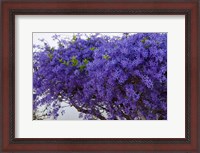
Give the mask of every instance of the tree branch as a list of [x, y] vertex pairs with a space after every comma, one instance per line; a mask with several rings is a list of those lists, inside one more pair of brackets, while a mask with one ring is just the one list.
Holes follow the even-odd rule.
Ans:
[[91, 114], [89, 111], [78, 106], [73, 103], [72, 107], [73, 106], [78, 110], [76, 111], [81, 112], [86, 114], [90, 114], [100, 119], [101, 120], [106, 120], [106, 118], [101, 115], [98, 115], [98, 116], [94, 114]]

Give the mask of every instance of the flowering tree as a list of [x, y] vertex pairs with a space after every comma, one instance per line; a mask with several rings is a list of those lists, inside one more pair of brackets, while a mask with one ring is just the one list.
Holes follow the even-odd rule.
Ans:
[[124, 120], [145, 119], [150, 120], [163, 119], [167, 119], [167, 34], [163, 33], [139, 33], [135, 34], [125, 33], [121, 36], [110, 36], [98, 34], [89, 35], [84, 38], [79, 34], [74, 35], [70, 41], [63, 39], [57, 35], [54, 35], [54, 40], [58, 42], [58, 48], [53, 48], [44, 41], [44, 47], [37, 46], [37, 51], [33, 52], [33, 109], [37, 110], [38, 106], [44, 105], [53, 107], [45, 115], [52, 116], [56, 119], [61, 106], [60, 103], [63, 101], [76, 108], [84, 119], [117, 120], [119, 119]]

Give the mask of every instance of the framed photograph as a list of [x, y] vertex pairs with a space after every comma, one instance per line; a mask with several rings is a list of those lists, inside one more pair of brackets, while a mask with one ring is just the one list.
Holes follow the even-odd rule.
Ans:
[[198, 28], [199, 24], [198, 11], [198, 1], [151, 1], [147, 2], [131, 1], [90, 2], [84, 1], [73, 2], [69, 1], [13, 1], [1, 1], [2, 15], [2, 34], [1, 71], [2, 76], [1, 83], [2, 87], [1, 94], [2, 122], [1, 126], [2, 136], [2, 152], [28, 151], [37, 152], [61, 152], [85, 152], [89, 151], [96, 152], [121, 152], [166, 152], [195, 153], [200, 152], [199, 120], [200, 112], [198, 96], [199, 88], [199, 56], [198, 47], [199, 39]]

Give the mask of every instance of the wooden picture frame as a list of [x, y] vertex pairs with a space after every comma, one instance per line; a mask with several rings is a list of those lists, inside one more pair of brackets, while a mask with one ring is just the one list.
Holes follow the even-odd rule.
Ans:
[[[1, 135], [2, 145], [1, 152], [33, 151], [34, 152], [45, 151], [52, 152], [50, 151], [81, 152], [90, 151], [94, 152], [103, 151], [107, 152], [118, 151], [124, 152], [128, 151], [137, 152], [174, 152], [195, 153], [200, 152], [200, 147], [199, 143], [200, 139], [199, 132], [200, 134], [200, 105], [198, 97], [199, 91], [199, 63], [199, 50], [198, 46], [199, 40], [199, 31], [198, 33], [199, 19], [198, 12], [199, 10], [198, 1], [170, 1], [151, 1], [147, 2], [131, 1], [122, 1], [122, 0], [107, 2], [93, 2], [79, 1], [75, 2], [69, 1], [47, 1], [43, 0], [39, 1], [25, 1], [1, 1], [2, 15], [2, 33], [1, 38], [2, 48], [0, 53], [1, 69], [1, 73], [2, 77], [0, 82], [2, 86], [1, 91], [1, 113], [2, 111], [1, 125], [2, 137]], [[185, 138], [15, 138], [15, 57], [15, 15], [64, 15], [62, 14], [71, 15], [153, 15], [185, 15], [185, 44], [186, 52], [185, 61], [186, 74], [185, 91], [186, 95], [185, 100], [186, 104], [185, 115]]]

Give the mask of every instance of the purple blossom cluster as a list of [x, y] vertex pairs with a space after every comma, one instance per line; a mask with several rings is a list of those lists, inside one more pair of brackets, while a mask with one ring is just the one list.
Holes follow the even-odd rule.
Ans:
[[121, 36], [112, 36], [97, 34], [93, 34], [84, 38], [79, 34], [74, 35], [71, 40], [63, 39], [57, 35], [53, 37], [58, 43], [58, 48], [53, 48], [44, 41], [44, 48], [36, 46], [39, 51], [33, 52], [33, 109], [35, 110], [42, 105], [52, 106], [54, 109], [47, 112], [46, 116], [53, 116], [56, 120], [60, 106], [61, 101], [65, 101], [71, 106], [75, 107], [80, 113], [80, 117], [87, 119], [114, 120], [134, 120], [138, 119], [151, 120], [167, 120], [167, 33], [125, 33]]

